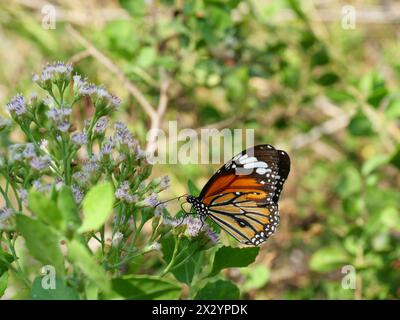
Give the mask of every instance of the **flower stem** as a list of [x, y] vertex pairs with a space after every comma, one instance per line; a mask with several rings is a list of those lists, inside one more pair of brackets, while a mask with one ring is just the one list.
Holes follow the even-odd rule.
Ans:
[[169, 263], [160, 276], [162, 277], [167, 274], [167, 273], [171, 271], [172, 268], [175, 263], [175, 260], [177, 255], [180, 242], [180, 238], [178, 237], [176, 238], [175, 239], [175, 244], [173, 253], [171, 259]]

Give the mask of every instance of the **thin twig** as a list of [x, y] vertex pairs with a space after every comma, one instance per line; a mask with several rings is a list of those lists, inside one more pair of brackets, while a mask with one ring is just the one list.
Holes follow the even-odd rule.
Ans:
[[108, 69], [112, 73], [117, 76], [122, 83], [138, 102], [139, 104], [148, 115], [152, 119], [156, 117], [156, 112], [153, 107], [147, 99], [139, 89], [127, 78], [119, 67], [112, 62], [109, 58], [102, 53], [90, 42], [85, 38], [76, 30], [70, 25], [66, 25], [66, 29], [71, 35], [76, 40], [84, 47], [89, 51], [91, 55]]

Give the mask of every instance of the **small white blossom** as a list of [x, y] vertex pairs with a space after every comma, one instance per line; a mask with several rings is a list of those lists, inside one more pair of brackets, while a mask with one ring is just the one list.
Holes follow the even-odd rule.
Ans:
[[123, 233], [122, 233], [118, 231], [118, 232], [115, 233], [112, 240], [112, 244], [114, 247], [118, 247], [123, 239], [124, 236]]

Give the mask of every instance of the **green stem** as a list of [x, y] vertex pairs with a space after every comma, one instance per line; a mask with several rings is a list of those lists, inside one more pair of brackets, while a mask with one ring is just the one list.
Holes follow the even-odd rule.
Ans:
[[175, 244], [173, 253], [171, 259], [169, 263], [162, 273], [161, 276], [162, 277], [168, 273], [172, 268], [175, 262], [175, 261], [178, 251], [180, 240], [179, 236], [176, 240], [175, 238]]
[[[15, 243], [16, 239], [12, 241], [11, 239], [6, 237], [9, 247], [15, 263], [16, 264], [16, 268], [13, 270], [16, 274], [25, 284], [29, 289], [31, 287], [31, 283], [23, 271], [22, 268], [19, 263], [19, 259], [16, 253], [15, 248]], [[10, 267], [12, 267], [11, 264]]]
[[0, 191], [3, 196], [4, 200], [5, 200], [7, 207], [14, 209], [10, 200], [7, 193], [5, 192], [1, 186], [0, 187]]
[[98, 115], [95, 113], [90, 123], [89, 127], [87, 131], [87, 142], [88, 140], [87, 147], [87, 151], [90, 158], [91, 158], [93, 154], [92, 147], [93, 143], [92, 138], [92, 131], [94, 126], [98, 119]]

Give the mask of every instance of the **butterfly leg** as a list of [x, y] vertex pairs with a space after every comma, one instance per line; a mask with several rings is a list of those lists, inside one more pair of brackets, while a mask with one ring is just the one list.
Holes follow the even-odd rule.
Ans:
[[201, 231], [205, 223], [205, 221], [207, 217], [203, 215], [200, 215], [201, 226], [200, 229]]

